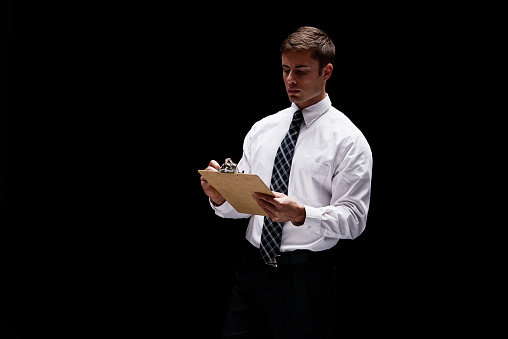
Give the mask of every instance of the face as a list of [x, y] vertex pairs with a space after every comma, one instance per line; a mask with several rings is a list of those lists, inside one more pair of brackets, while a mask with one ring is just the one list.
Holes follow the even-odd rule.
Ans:
[[295, 103], [301, 109], [314, 104], [325, 98], [326, 95], [325, 88], [326, 81], [331, 75], [333, 67], [330, 63], [321, 70], [321, 76], [319, 73], [320, 69], [318, 60], [311, 58], [312, 51], [283, 52], [282, 56], [283, 78], [288, 96], [290, 101]]

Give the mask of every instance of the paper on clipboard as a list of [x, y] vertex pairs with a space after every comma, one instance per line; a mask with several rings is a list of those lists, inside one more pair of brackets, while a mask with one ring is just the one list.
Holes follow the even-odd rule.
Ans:
[[268, 216], [266, 212], [257, 204], [253, 197], [253, 193], [262, 193], [273, 196], [274, 195], [262, 180], [256, 174], [232, 173], [227, 173], [215, 171], [199, 170], [198, 171], [232, 206], [237, 212], [241, 213]]

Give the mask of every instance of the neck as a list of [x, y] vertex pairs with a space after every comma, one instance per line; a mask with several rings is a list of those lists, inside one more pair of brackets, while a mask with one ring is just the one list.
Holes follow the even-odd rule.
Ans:
[[299, 109], [303, 110], [303, 109], [313, 105], [319, 102], [325, 98], [326, 97], [326, 93], [324, 90], [321, 94], [305, 102], [301, 103], [296, 103]]

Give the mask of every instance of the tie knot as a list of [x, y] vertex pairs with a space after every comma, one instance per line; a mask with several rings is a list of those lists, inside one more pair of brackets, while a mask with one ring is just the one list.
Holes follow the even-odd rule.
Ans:
[[302, 110], [298, 110], [294, 113], [292, 122], [295, 123], [299, 124], [304, 119], [303, 116]]

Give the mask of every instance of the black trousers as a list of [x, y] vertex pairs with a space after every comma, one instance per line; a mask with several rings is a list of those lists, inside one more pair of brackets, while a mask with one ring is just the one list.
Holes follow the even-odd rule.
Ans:
[[295, 251], [282, 254], [284, 256], [291, 256], [298, 259], [284, 258], [285, 265], [274, 268], [265, 264], [257, 248], [250, 246], [236, 275], [229, 309], [224, 326], [223, 338], [274, 338], [310, 339], [333, 338], [334, 326], [337, 321], [334, 316], [336, 293], [336, 271], [334, 261], [333, 250], [320, 252], [302, 251]]

